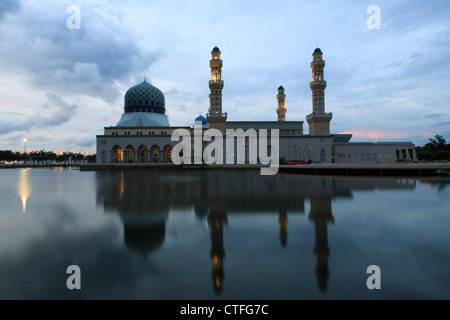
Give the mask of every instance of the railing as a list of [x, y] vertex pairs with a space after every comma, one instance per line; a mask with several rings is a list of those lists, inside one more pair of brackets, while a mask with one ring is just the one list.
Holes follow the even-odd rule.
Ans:
[[310, 84], [310, 86], [315, 85], [325, 85], [326, 87], [326, 81], [311, 81]]
[[227, 117], [227, 113], [216, 113], [218, 114], [212, 113], [207, 113], [206, 116], [209, 117], [225, 117], [225, 118]]

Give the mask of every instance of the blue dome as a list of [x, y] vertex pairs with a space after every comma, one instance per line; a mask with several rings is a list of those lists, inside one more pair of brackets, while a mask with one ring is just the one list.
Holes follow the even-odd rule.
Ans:
[[165, 109], [165, 98], [163, 94], [159, 89], [145, 81], [141, 83], [132, 87], [126, 92], [124, 101], [125, 100], [124, 104], [125, 108], [132, 107], [156, 107], [161, 109]]
[[215, 46], [212, 51], [215, 52], [216, 52], [220, 51], [218, 47], [216, 46]]
[[282, 86], [281, 85], [278, 89], [278, 90], [283, 89], [284, 91], [284, 87]]
[[314, 53], [322, 53], [321, 49], [320, 48], [316, 48], [314, 51]]
[[197, 121], [201, 121], [203, 126], [205, 123], [207, 126], [208, 122], [207, 124], [207, 119], [203, 116], [201, 115], [195, 119], [196, 123]]
[[[200, 127], [204, 129], [208, 129], [209, 127], [207, 120], [204, 116], [200, 115], [195, 120], [194, 124], [194, 128], [200, 128]], [[201, 122], [201, 125], [197, 123], [200, 122]]]

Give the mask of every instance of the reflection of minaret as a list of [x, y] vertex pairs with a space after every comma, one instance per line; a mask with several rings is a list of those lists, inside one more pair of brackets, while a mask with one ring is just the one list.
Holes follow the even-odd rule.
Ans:
[[210, 255], [212, 262], [212, 277], [213, 281], [214, 289], [217, 293], [220, 293], [222, 289], [224, 276], [223, 263], [225, 256], [225, 251], [223, 243], [223, 223], [228, 224], [225, 204], [218, 202], [220, 203], [212, 203], [210, 207], [210, 213], [208, 217], [208, 223], [211, 230], [210, 239], [211, 237], [211, 248]]
[[329, 277], [328, 262], [328, 257], [330, 253], [328, 244], [327, 227], [327, 222], [334, 222], [334, 218], [332, 214], [331, 205], [331, 198], [320, 197], [322, 198], [311, 198], [310, 204], [311, 210], [310, 209], [309, 219], [315, 223], [315, 243], [314, 252], [316, 263], [315, 273], [318, 281], [318, 285], [321, 290], [325, 290], [327, 286], [327, 278]]
[[287, 243], [288, 233], [287, 229], [288, 225], [287, 211], [285, 209], [281, 209], [279, 213], [279, 231], [280, 241], [282, 246], [285, 247]]

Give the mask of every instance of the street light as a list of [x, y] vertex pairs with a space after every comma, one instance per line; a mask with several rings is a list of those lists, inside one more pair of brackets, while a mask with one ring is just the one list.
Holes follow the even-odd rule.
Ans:
[[27, 139], [25, 138], [23, 139], [24, 145], [24, 155], [26, 152], [26, 145]]

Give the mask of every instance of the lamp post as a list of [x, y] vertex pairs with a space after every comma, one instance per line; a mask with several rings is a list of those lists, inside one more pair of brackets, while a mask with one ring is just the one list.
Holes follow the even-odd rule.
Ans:
[[27, 140], [25, 137], [23, 140], [24, 144], [24, 148], [23, 159], [24, 166], [26, 162], [26, 144]]

